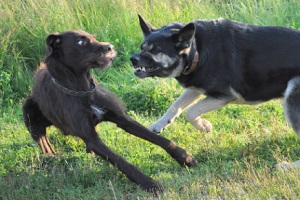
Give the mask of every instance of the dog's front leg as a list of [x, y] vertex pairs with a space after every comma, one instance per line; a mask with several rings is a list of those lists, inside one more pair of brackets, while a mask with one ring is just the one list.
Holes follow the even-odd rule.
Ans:
[[200, 98], [201, 94], [199, 91], [190, 89], [186, 89], [179, 97], [171, 106], [163, 116], [156, 122], [152, 124], [149, 128], [152, 131], [159, 134], [160, 133], [169, 125], [189, 106], [194, 103]]
[[199, 130], [208, 132], [212, 130], [212, 126], [210, 122], [206, 120], [201, 118], [201, 115], [210, 111], [220, 108], [224, 107], [227, 104], [233, 100], [234, 99], [218, 99], [210, 97], [206, 97], [205, 99], [201, 101], [190, 107], [187, 111], [186, 115], [186, 119]]
[[153, 133], [126, 114], [122, 114], [120, 115], [111, 115], [109, 121], [113, 122], [117, 124], [117, 126], [134, 135], [138, 137], [148, 141], [161, 147], [167, 151], [170, 155], [173, 158], [182, 166], [189, 166], [187, 167], [193, 166], [197, 164], [197, 161], [185, 150], [176, 145], [175, 143], [159, 135]]
[[140, 170], [130, 163], [127, 162], [122, 156], [117, 154], [114, 152], [102, 142], [100, 138], [98, 137], [96, 132], [91, 130], [90, 134], [87, 138], [83, 139], [85, 141], [87, 148], [88, 149], [101, 157], [109, 162], [116, 167], [131, 180], [138, 184], [142, 189], [146, 191], [155, 194], [153, 195], [159, 197], [159, 192], [163, 191], [164, 189], [162, 185], [148, 176], [142, 173]]

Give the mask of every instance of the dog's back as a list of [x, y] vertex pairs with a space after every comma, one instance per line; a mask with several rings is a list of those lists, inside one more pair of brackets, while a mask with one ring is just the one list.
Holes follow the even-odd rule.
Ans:
[[[200, 62], [203, 66], [199, 66], [200, 70], [196, 71], [194, 75], [187, 78], [186, 76], [180, 76], [177, 80], [182, 81], [184, 86], [194, 86], [204, 88], [208, 94], [218, 93], [218, 90], [227, 90], [231, 87], [242, 96], [248, 102], [271, 100], [269, 99], [281, 97], [286, 88], [288, 81], [295, 76], [300, 76], [300, 31], [283, 27], [269, 26], [255, 26], [226, 19], [217, 19], [219, 20], [205, 21], [201, 20], [195, 21], [196, 27], [195, 37], [198, 51], [201, 56]], [[207, 76], [217, 80], [212, 83], [212, 79], [206, 79]], [[214, 88], [211, 92], [207, 86]]]

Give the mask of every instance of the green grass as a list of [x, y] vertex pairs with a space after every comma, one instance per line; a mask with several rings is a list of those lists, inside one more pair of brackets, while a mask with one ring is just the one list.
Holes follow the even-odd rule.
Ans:
[[[54, 157], [43, 156], [38, 146], [31, 138], [22, 121], [21, 104], [30, 92], [34, 70], [45, 54], [45, 38], [49, 33], [75, 29], [81, 29], [97, 35], [97, 40], [112, 42], [119, 53], [110, 69], [105, 72], [94, 71], [94, 74], [102, 85], [114, 92], [127, 104], [128, 113], [139, 122], [147, 126], [159, 119], [171, 103], [184, 91], [174, 80], [153, 78], [140, 80], [134, 76], [129, 57], [138, 50], [143, 37], [138, 24], [137, 13], [140, 13], [157, 27], [176, 21], [187, 22], [197, 19], [210, 19], [223, 17], [258, 25], [279, 25], [296, 28], [300, 28], [300, 1], [296, 0], [285, 1], [281, 0], [209, 0], [172, 1], [150, 0], [76, 0], [72, 1], [56, 0], [19, 0], [15, 1], [1, 0], [0, 5], [0, 132], [0, 199], [151, 199], [151, 195], [143, 191], [112, 166], [102, 159], [86, 154], [83, 142], [73, 137], [64, 137], [56, 128], [49, 128], [49, 137], [58, 154]], [[299, 142], [296, 135], [284, 120], [281, 101], [275, 100], [259, 106], [244, 106], [234, 105], [203, 115], [214, 125], [212, 133], [203, 133], [198, 131], [184, 119], [184, 114], [169, 127], [162, 135], [172, 140], [189, 151], [199, 162], [199, 166], [192, 168], [182, 168], [160, 148], [128, 134], [110, 123], [102, 123], [96, 127], [100, 137], [105, 143], [145, 173], [163, 184], [166, 190], [161, 199], [299, 199], [300, 193], [299, 170], [295, 169], [288, 172], [276, 171], [272, 166], [283, 160], [298, 160], [300, 153]]]

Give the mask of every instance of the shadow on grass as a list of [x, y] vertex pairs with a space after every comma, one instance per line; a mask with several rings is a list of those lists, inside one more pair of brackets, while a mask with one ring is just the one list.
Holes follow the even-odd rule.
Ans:
[[112, 196], [117, 195], [130, 194], [139, 190], [139, 189], [115, 168], [102, 159], [94, 158], [90, 156], [77, 155], [73, 156], [67, 155], [61, 156], [59, 155], [54, 157], [50, 156], [39, 156], [33, 157], [31, 163], [26, 160], [24, 162], [23, 170], [18, 169], [14, 170], [12, 169], [0, 177], [0, 193], [1, 199], [100, 199], [110, 199]]
[[240, 145], [242, 144], [234, 143], [227, 147], [217, 147], [217, 149], [207, 148], [203, 148], [202, 151], [198, 152], [195, 156], [200, 164], [208, 162], [226, 162], [230, 161], [241, 162], [249, 162], [255, 164], [257, 160], [260, 163], [264, 163], [268, 165], [274, 165], [281, 159], [285, 159], [287, 158], [293, 160], [298, 159], [300, 154], [300, 142], [296, 136], [292, 135], [287, 135], [284, 137], [270, 137], [261, 139], [253, 140], [246, 144]]
[[[140, 190], [137, 186], [106, 161], [97, 157], [95, 158], [84, 152], [65, 152], [54, 157], [41, 155], [39, 148], [31, 143], [26, 142], [0, 146], [4, 156], [1, 159], [1, 165], [6, 171], [0, 178], [1, 197], [4, 199], [100, 199], [118, 199], [135, 198], [142, 196], [148, 195]], [[198, 161], [198, 166], [189, 169], [180, 167], [169, 155], [162, 151], [155, 151], [146, 156], [146, 160], [133, 160], [129, 158], [133, 154], [125, 156], [144, 173], [152, 177], [163, 184], [167, 190], [180, 194], [190, 188], [194, 184], [200, 184], [202, 188], [195, 198], [200, 194], [206, 194], [209, 189], [211, 183], [215, 184], [215, 181], [223, 182], [235, 180], [243, 182], [244, 176], [238, 176], [251, 170], [258, 171], [268, 169], [266, 173], [272, 172], [272, 168], [276, 163], [282, 159], [297, 160], [300, 153], [299, 142], [296, 136], [291, 134], [286, 136], [276, 137], [265, 137], [261, 139], [255, 139], [248, 143], [242, 145], [237, 142], [231, 143], [228, 147], [214, 146], [210, 146], [204, 147], [200, 145], [194, 147], [186, 145], [188, 151], [195, 152], [194, 156]], [[147, 154], [147, 152], [143, 151], [142, 154]], [[154, 145], [154, 149], [159, 148]]]

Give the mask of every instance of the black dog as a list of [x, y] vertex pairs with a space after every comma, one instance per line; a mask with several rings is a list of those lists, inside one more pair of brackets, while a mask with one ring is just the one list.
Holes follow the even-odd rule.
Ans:
[[34, 140], [36, 140], [44, 153], [52, 155], [55, 153], [46, 136], [46, 127], [53, 125], [59, 128], [64, 134], [68, 134], [79, 137], [85, 142], [87, 148], [87, 152], [92, 152], [107, 160], [114, 165], [130, 179], [138, 184], [144, 190], [153, 192], [157, 195], [159, 190], [162, 190], [162, 186], [151, 178], [145, 175], [119, 155], [110, 150], [99, 138], [95, 130], [94, 126], [103, 121], [111, 121], [121, 128], [130, 133], [160, 146], [164, 149], [182, 166], [188, 166], [195, 165], [196, 162], [191, 155], [171, 141], [156, 135], [129, 117], [124, 110], [123, 104], [116, 96], [97, 84], [91, 76], [90, 68], [99, 68], [104, 69], [108, 67], [116, 54], [112, 45], [108, 43], [99, 42], [91, 35], [82, 31], [68, 31], [58, 34], [52, 34], [48, 36], [46, 40], [47, 46], [47, 53], [45, 61], [37, 71], [35, 78], [35, 83], [32, 90], [32, 94], [26, 101], [23, 106], [24, 121]]
[[[140, 25], [144, 35], [144, 41], [141, 46], [141, 51], [132, 56], [131, 60], [135, 70], [135, 75], [141, 78], [148, 77], [173, 77], [187, 90], [177, 99], [160, 120], [150, 126], [150, 130], [159, 133], [170, 124], [189, 106], [196, 103], [187, 110], [186, 117], [198, 130], [211, 131], [212, 127], [211, 123], [201, 118], [201, 114], [220, 108], [230, 103], [255, 104], [267, 101], [274, 98], [284, 97], [285, 115], [299, 137], [300, 134], [300, 31], [282, 27], [260, 26], [254, 26], [226, 19], [219, 19], [210, 21], [204, 20], [198, 20], [187, 24], [173, 23], [159, 29], [155, 28], [139, 15]], [[202, 94], [207, 97], [196, 104]], [[300, 166], [295, 162], [292, 166]]]

